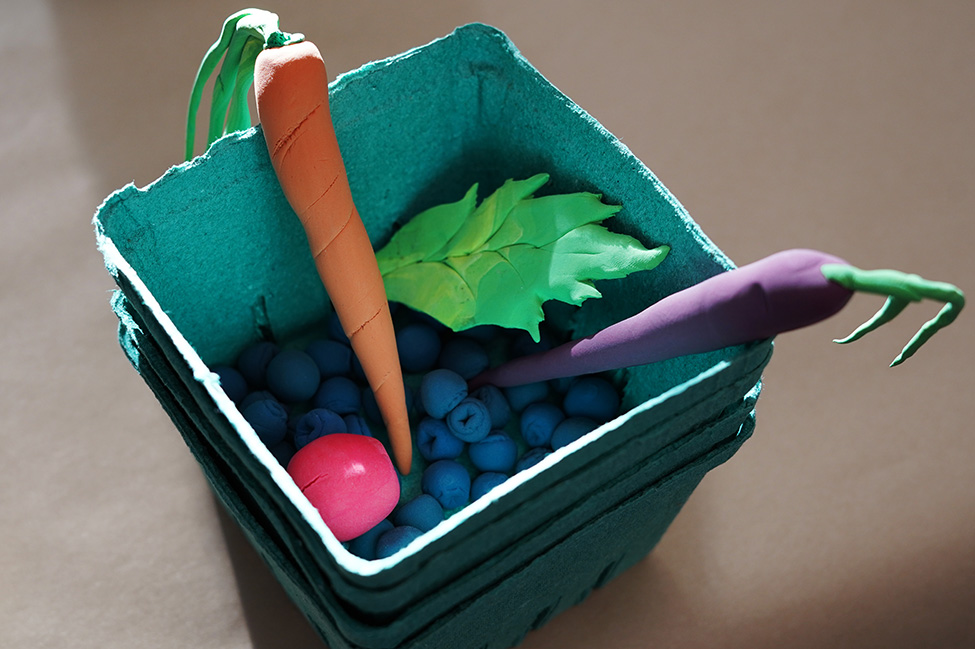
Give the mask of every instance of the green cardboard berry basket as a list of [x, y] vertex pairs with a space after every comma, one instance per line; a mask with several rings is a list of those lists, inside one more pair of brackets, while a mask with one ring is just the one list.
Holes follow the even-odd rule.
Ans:
[[[258, 339], [297, 340], [325, 327], [330, 308], [298, 221], [277, 186], [259, 127], [220, 139], [204, 156], [174, 168], [145, 189], [128, 186], [108, 197], [95, 215], [96, 241], [119, 288], [113, 300], [123, 350], [174, 422], [216, 494], [329, 647], [507, 647], [648, 554], [707, 471], [728, 459], [752, 433], [762, 371], [772, 354], [771, 340], [620, 371], [616, 378], [624, 388], [622, 415], [511, 479], [390, 558], [368, 562], [351, 554], [340, 544], [221, 389], [211, 366], [231, 362], [242, 348]], [[332, 113], [357, 206], [374, 244], [382, 245], [397, 227], [426, 207], [457, 199], [476, 181], [485, 194], [508, 179], [550, 172], [549, 192], [594, 191], [623, 207], [610, 226], [652, 245], [667, 243], [673, 251], [659, 268], [598, 285], [604, 297], [553, 319], [561, 334], [584, 335], [633, 314], [666, 295], [733, 267], [650, 171], [615, 138], [541, 76], [499, 30], [470, 24], [435, 42], [341, 76], [331, 86]], [[423, 462], [418, 458], [403, 491], [415, 490]]]

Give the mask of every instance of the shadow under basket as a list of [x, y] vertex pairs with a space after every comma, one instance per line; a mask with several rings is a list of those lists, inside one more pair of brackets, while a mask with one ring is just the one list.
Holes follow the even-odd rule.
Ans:
[[[108, 197], [95, 216], [97, 243], [118, 286], [112, 305], [120, 319], [119, 338], [125, 353], [173, 420], [217, 496], [330, 648], [508, 647], [645, 556], [652, 549], [707, 471], [728, 459], [751, 434], [762, 372], [772, 352], [771, 340], [616, 372], [623, 394], [622, 414], [476, 500], [391, 558], [367, 561], [351, 554], [333, 535], [221, 388], [212, 366], [231, 363], [241, 350], [258, 339], [297, 340], [324, 328], [331, 311], [300, 225], [279, 189], [259, 127], [219, 139], [205, 155], [173, 168], [147, 188], [125, 187]], [[549, 318], [560, 335], [583, 336], [637, 312], [666, 295], [733, 267], [647, 168], [625, 146], [541, 76], [497, 29], [471, 24], [425, 46], [345, 74], [330, 85], [332, 114], [356, 202], [374, 245], [381, 245], [411, 216], [432, 205], [457, 200], [476, 181], [483, 197], [509, 178], [525, 178], [544, 170], [553, 178], [543, 193], [593, 191], [623, 208], [608, 225], [651, 246], [667, 243], [673, 251], [657, 269], [598, 284], [603, 297]], [[404, 479], [404, 491], [415, 487], [422, 465]]]

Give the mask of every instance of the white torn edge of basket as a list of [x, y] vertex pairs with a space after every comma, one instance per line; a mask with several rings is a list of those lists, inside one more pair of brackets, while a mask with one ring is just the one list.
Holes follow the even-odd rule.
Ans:
[[212, 372], [189, 342], [185, 338], [132, 267], [117, 248], [111, 238], [100, 231], [96, 231], [96, 242], [106, 261], [127, 277], [144, 303], [153, 313], [193, 372], [193, 378], [202, 384], [221, 411], [228, 419], [252, 454], [265, 466], [274, 482], [295, 506], [304, 519], [321, 538], [326, 548], [337, 558], [343, 555], [354, 556], [346, 550], [324, 523], [319, 513], [296, 485], [291, 477], [260, 439], [252, 427], [243, 417], [220, 385], [218, 375]]
[[646, 401], [565, 446], [545, 456], [541, 461], [529, 468], [515, 474], [477, 500], [469, 504], [459, 511], [413, 541], [390, 557], [382, 559], [366, 560], [346, 552], [342, 556], [351, 559], [343, 562], [346, 568], [363, 576], [371, 576], [388, 569], [446, 535], [495, 502], [518, 488], [544, 471], [554, 467], [565, 458], [597, 440], [639, 414], [681, 394], [689, 388], [727, 369], [731, 364], [728, 360], [722, 360], [693, 378]]

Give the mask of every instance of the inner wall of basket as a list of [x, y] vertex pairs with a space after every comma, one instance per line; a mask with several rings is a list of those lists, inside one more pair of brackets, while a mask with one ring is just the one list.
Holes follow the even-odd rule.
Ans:
[[[614, 230], [635, 236], [648, 246], [667, 243], [673, 251], [659, 268], [597, 285], [605, 297], [587, 302], [561, 322], [571, 335], [584, 335], [639, 311], [661, 297], [725, 269], [729, 264], [650, 171], [607, 131], [540, 76], [504, 39], [474, 30], [340, 77], [331, 90], [332, 114], [357, 206], [376, 247], [382, 246], [396, 228], [424, 208], [460, 198], [472, 184], [479, 183], [482, 198], [509, 178], [522, 178], [544, 171], [553, 178], [541, 193], [592, 190], [623, 209], [606, 224]], [[108, 233], [189, 342], [208, 364], [229, 363], [247, 345], [264, 336], [284, 343], [323, 329], [330, 308], [312, 261], [301, 227], [280, 191], [259, 128], [224, 138], [193, 164], [177, 166], [147, 190], [123, 191]], [[626, 409], [685, 381], [735, 353], [731, 350], [649, 365], [626, 372]]]

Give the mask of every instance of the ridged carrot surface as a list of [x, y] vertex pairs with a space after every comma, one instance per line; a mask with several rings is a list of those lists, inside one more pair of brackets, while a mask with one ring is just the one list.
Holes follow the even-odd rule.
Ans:
[[361, 365], [385, 420], [397, 465], [402, 473], [409, 473], [412, 449], [404, 388], [390, 312], [383, 283], [372, 246], [354, 203], [329, 111], [326, 69], [318, 48], [310, 42], [304, 42], [263, 50], [257, 57], [254, 79], [258, 114], [272, 163], [283, 191], [305, 229], [317, 268], [336, 313]]

